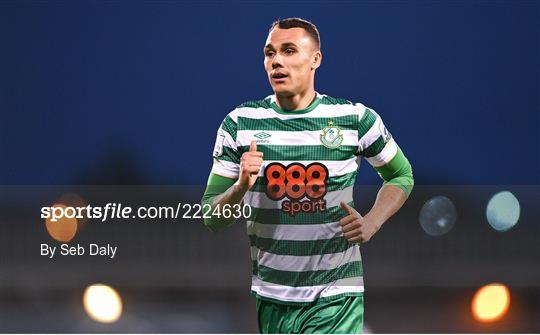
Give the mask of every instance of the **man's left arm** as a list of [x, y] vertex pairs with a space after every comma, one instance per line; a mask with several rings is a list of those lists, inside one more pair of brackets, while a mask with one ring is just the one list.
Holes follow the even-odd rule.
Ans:
[[384, 181], [383, 185], [379, 191], [374, 204], [370, 211], [363, 217], [353, 208], [345, 203], [341, 203], [341, 207], [349, 214], [341, 220], [344, 236], [351, 242], [359, 242], [364, 243], [370, 240], [373, 235], [378, 231], [385, 222], [401, 208], [410, 194], [414, 185], [411, 165], [403, 153], [398, 147], [397, 153], [389, 163], [383, 166], [375, 168]]

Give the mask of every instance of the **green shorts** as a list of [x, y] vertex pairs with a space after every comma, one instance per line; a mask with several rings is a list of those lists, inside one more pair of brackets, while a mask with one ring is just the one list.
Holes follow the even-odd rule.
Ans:
[[363, 327], [363, 319], [364, 311], [363, 296], [347, 296], [334, 299], [328, 299], [317, 301], [312, 304], [306, 305], [291, 305], [274, 302], [256, 297], [256, 302], [259, 330], [262, 333], [280, 333], [287, 334], [293, 333], [297, 334], [302, 333], [337, 333], [341, 334], [348, 333], [362, 333]]

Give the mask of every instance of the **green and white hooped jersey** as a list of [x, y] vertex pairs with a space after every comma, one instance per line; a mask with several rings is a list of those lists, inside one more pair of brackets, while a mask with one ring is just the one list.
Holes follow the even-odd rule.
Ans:
[[353, 187], [359, 164], [358, 156], [362, 156], [374, 167], [382, 166], [389, 162], [397, 152], [397, 146], [378, 114], [361, 104], [318, 94], [315, 100], [307, 109], [297, 111], [285, 112], [276, 104], [274, 94], [262, 100], [244, 103], [227, 115], [218, 131], [214, 154], [212, 173], [231, 178], [239, 177], [239, 164], [242, 154], [249, 150], [251, 141], [257, 140], [257, 151], [263, 152], [263, 164], [255, 184], [245, 195], [244, 202], [252, 207], [252, 214], [247, 223], [253, 264], [252, 291], [259, 297], [292, 303], [312, 302], [317, 299], [348, 295], [360, 295], [364, 290], [361, 257], [359, 246], [348, 242], [344, 237], [339, 222], [346, 214], [340, 207], [340, 201], [353, 205]]

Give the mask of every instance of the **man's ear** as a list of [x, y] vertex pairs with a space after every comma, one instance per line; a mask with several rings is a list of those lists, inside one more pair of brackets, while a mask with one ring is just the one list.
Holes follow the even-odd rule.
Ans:
[[312, 69], [316, 69], [321, 65], [322, 59], [322, 54], [319, 49], [319, 51], [317, 51], [313, 54], [312, 65]]

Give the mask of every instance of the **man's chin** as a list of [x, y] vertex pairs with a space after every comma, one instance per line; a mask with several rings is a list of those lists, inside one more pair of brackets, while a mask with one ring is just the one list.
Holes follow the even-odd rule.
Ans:
[[285, 96], [292, 96], [295, 94], [291, 90], [279, 85], [275, 85], [271, 87], [273, 88], [273, 90], [276, 95]]

